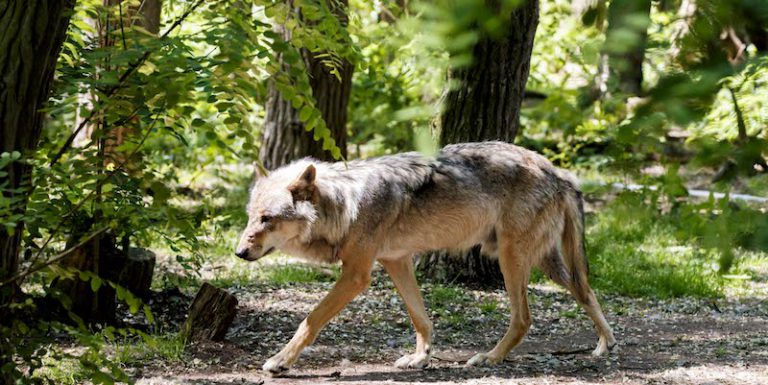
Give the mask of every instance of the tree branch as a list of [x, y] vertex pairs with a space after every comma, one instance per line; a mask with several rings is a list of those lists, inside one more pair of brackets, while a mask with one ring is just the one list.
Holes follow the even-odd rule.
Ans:
[[736, 116], [737, 121], [738, 133], [738, 138], [737, 142], [741, 145], [745, 145], [748, 139], [746, 125], [744, 119], [743, 113], [739, 105], [735, 92], [732, 87], [727, 87], [731, 97]]
[[[48, 167], [54, 166], [71, 146], [74, 140], [81, 130], [89, 123], [90, 123], [96, 112], [100, 111], [105, 105], [105, 101], [115, 94], [118, 90], [122, 88], [125, 82], [147, 59], [153, 51], [148, 49], [136, 62], [130, 65], [122, 74], [118, 80], [117, 84], [106, 91], [104, 97], [100, 100], [98, 105], [94, 106], [89, 115], [85, 117], [68, 138], [56, 154], [52, 158]], [[205, 0], [198, 0], [177, 19], [159, 38], [164, 39], [184, 21], [195, 10], [205, 2]]]
[[[94, 189], [67, 213], [62, 218], [68, 217], [79, 209], [94, 196], [97, 191], [132, 159], [143, 145], [152, 131], [159, 117], [156, 117], [148, 128], [141, 140], [134, 150], [119, 164], [113, 170], [97, 183]], [[40, 265], [35, 266], [35, 262], [37, 261], [51, 241], [59, 232], [62, 228], [64, 223], [62, 220], [48, 236], [43, 244], [35, 255], [31, 258], [30, 267], [24, 272], [6, 281], [0, 283], [0, 287], [25, 277], [63, 258], [62, 253]]]
[[109, 229], [108, 225], [96, 231], [72, 247], [69, 248], [53, 257], [44, 263], [36, 266], [32, 266], [23, 272], [16, 275], [0, 283], [0, 287], [4, 286], [26, 277], [41, 270], [46, 267], [61, 260], [88, 242], [95, 237]]

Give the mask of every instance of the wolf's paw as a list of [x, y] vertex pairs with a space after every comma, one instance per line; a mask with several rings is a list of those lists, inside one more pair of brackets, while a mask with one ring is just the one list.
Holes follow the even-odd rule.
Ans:
[[429, 365], [430, 361], [430, 355], [423, 353], [413, 353], [415, 354], [405, 355], [398, 359], [395, 363], [395, 367], [402, 369], [412, 368], [413, 369], [424, 369]]
[[615, 340], [608, 342], [603, 339], [600, 339], [596, 348], [592, 351], [592, 356], [598, 357], [603, 355], [610, 351], [615, 351], [618, 346]]
[[263, 370], [272, 374], [275, 375], [284, 373], [288, 371], [291, 365], [289, 361], [278, 354], [270, 358], [263, 364], [262, 369]]
[[479, 367], [490, 366], [498, 364], [502, 359], [491, 356], [485, 353], [478, 353], [470, 359], [467, 362], [466, 366]]

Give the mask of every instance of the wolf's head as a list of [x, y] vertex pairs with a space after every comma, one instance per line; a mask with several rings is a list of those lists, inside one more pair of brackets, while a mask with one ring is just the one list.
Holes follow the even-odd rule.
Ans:
[[248, 224], [241, 236], [235, 252], [236, 256], [245, 260], [254, 261], [285, 245], [288, 241], [297, 240], [303, 243], [308, 242], [313, 224], [318, 216], [313, 203], [316, 198], [316, 187], [315, 183], [316, 169], [311, 163], [299, 162], [277, 170], [270, 175], [258, 178], [252, 190], [247, 209], [249, 219]]

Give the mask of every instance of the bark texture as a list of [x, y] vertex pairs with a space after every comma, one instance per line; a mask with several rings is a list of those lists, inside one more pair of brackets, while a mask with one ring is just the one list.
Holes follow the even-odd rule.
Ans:
[[518, 132], [520, 109], [529, 72], [530, 62], [536, 28], [538, 24], [539, 6], [538, 0], [530, 0], [524, 2], [512, 13], [504, 36], [500, 39], [482, 38], [473, 48], [473, 63], [469, 66], [451, 71], [450, 78], [458, 83], [457, 87], [448, 92], [445, 102], [445, 109], [440, 119], [440, 139], [442, 144], [487, 140], [500, 140], [512, 143]]
[[[115, 291], [109, 284], [102, 284], [95, 292], [91, 286], [91, 281], [83, 281], [76, 274], [73, 278], [55, 279], [51, 285], [70, 300], [68, 310], [79, 316], [86, 322], [113, 324], [116, 320], [116, 304]], [[116, 242], [114, 238], [108, 235], [101, 234], [75, 250], [61, 262], [60, 266], [94, 273], [104, 280], [115, 281], [112, 272], [119, 261], [123, 259], [122, 252], [115, 247]], [[71, 247], [79, 240], [80, 236], [73, 236], [67, 248]], [[59, 306], [59, 302], [51, 301], [52, 306]], [[67, 312], [59, 312], [63, 316]]]
[[[601, 56], [595, 85], [598, 99], [605, 97], [616, 91], [631, 95], [641, 95], [642, 90], [643, 74], [642, 70], [648, 34], [647, 29], [650, 22], [651, 0], [612, 0], [608, 8], [608, 26], [606, 32], [606, 43]], [[638, 22], [646, 19], [645, 23]]]
[[[26, 158], [37, 148], [45, 114], [40, 111], [47, 101], [59, 52], [61, 48], [74, 4], [74, 0], [0, 0], [0, 133], [0, 152], [19, 152]], [[29, 167], [22, 162], [12, 162], [4, 171], [7, 175], [0, 176], [0, 184], [3, 188], [4, 197], [12, 200], [15, 214], [24, 212], [31, 182]], [[23, 223], [19, 223], [12, 233], [0, 230], [0, 281], [16, 274]], [[0, 306], [4, 305], [13, 293], [7, 286], [0, 289]]]
[[[19, 151], [25, 159], [37, 148], [43, 124], [44, 114], [41, 110], [47, 101], [59, 52], [65, 37], [75, 0], [2, 0], [0, 4], [0, 153]], [[12, 200], [13, 214], [24, 214], [31, 184], [30, 169], [24, 162], [14, 161], [1, 171], [5, 173], [0, 176], [3, 198]], [[12, 277], [17, 274], [23, 225], [20, 221], [10, 234], [4, 228], [0, 230], [0, 282]], [[15, 284], [0, 287], [0, 312], [4, 315], [0, 321], [4, 325], [12, 320], [6, 306], [12, 301], [18, 290]], [[14, 350], [14, 346], [8, 346], [5, 341], [0, 341], [0, 365], [10, 361]], [[0, 374], [0, 383], [7, 384], [15, 382], [12, 374], [5, 365]], [[11, 364], [10, 371], [15, 370]]]
[[[95, 273], [102, 279], [114, 282], [124, 287], [136, 295], [144, 298], [148, 295], [155, 263], [154, 256], [138, 253], [136, 249], [130, 249], [128, 235], [124, 236], [122, 249], [118, 249], [116, 238], [111, 231], [96, 237], [81, 247], [61, 262], [62, 266]], [[103, 0], [102, 5], [111, 8], [112, 12], [94, 22], [98, 34], [95, 39], [102, 48], [119, 46], [122, 42], [118, 36], [111, 34], [123, 28], [129, 28], [133, 24], [139, 25], [154, 33], [159, 29], [161, 1], [157, 0], [145, 0], [137, 8], [124, 6], [124, 0]], [[108, 285], [103, 285], [96, 293], [91, 289], [90, 282], [75, 280], [58, 280], [52, 285], [66, 295], [71, 302], [71, 310], [86, 322], [105, 323], [113, 323], [116, 318], [115, 291]], [[125, 159], [127, 155], [118, 150], [119, 146], [136, 133], [138, 118], [130, 119], [120, 126], [110, 127], [105, 119], [104, 114], [100, 114], [86, 132], [89, 141], [95, 131], [103, 131], [98, 140], [99, 156], [102, 167], [109, 164], [123, 164], [123, 168], [131, 172], [137, 168]], [[81, 227], [73, 232], [69, 242], [74, 245], [100, 221], [101, 213], [97, 210], [92, 217], [84, 218]], [[108, 57], [99, 66], [108, 71], [116, 71]], [[101, 201], [101, 193], [98, 189], [95, 199], [97, 203]], [[91, 97], [95, 98], [96, 92], [92, 92]]]
[[159, 34], [161, 17], [162, 0], [143, 0], [138, 8], [139, 9], [131, 10], [140, 16], [134, 22], [134, 24], [140, 26], [155, 35]]
[[225, 335], [236, 315], [238, 302], [236, 298], [231, 294], [221, 289], [215, 287], [206, 282], [202, 286], [196, 296], [190, 308], [189, 315], [182, 328], [182, 334], [185, 341], [206, 340], [219, 341], [223, 340]]
[[130, 247], [127, 253], [118, 254], [120, 258], [116, 259], [114, 265], [110, 267], [110, 278], [119, 285], [127, 289], [136, 296], [144, 300], [149, 300], [150, 290], [156, 262], [156, 257], [155, 253], [147, 249]]
[[[279, 167], [297, 159], [308, 156], [323, 160], [333, 160], [331, 153], [322, 149], [322, 143], [314, 140], [313, 133], [306, 131], [304, 125], [299, 118], [299, 111], [291, 106], [290, 101], [284, 100], [274, 85], [270, 83], [266, 113], [265, 126], [263, 132], [260, 153], [260, 158], [264, 166], [270, 170]], [[301, 49], [301, 54], [309, 76], [314, 98], [323, 118], [343, 156], [346, 157], [347, 135], [346, 127], [347, 121], [347, 107], [350, 93], [353, 70], [353, 65], [346, 60], [342, 60], [342, 65], [339, 69], [340, 79], [330, 73], [330, 69], [315, 56], [319, 53], [313, 53], [305, 49]], [[347, 1], [331, 1], [333, 11], [344, 27], [348, 21], [346, 13]], [[289, 31], [281, 28], [282, 37], [287, 41], [291, 38]], [[277, 58], [282, 62], [282, 53]]]
[[[458, 87], [448, 92], [445, 102], [445, 108], [440, 120], [440, 140], [443, 145], [453, 143], [492, 140], [513, 142], [519, 130], [520, 109], [524, 98], [535, 34], [538, 23], [539, 9], [539, 0], [528, 0], [513, 11], [504, 36], [495, 40], [488, 37], [481, 38], [473, 49], [473, 63], [467, 67], [451, 71], [450, 77], [458, 83]], [[481, 255], [479, 246], [468, 252], [458, 255], [439, 253], [419, 257], [418, 269], [423, 276], [449, 282], [461, 282], [479, 285], [497, 285], [503, 280], [496, 260]]]

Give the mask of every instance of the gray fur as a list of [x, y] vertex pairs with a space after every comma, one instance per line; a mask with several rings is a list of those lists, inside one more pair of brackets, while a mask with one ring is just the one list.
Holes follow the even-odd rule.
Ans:
[[411, 255], [437, 250], [465, 250], [481, 243], [483, 252], [499, 257], [513, 312], [508, 331], [493, 350], [473, 357], [468, 364], [475, 365], [499, 362], [523, 337], [531, 322], [525, 295], [530, 269], [538, 265], [556, 281], [570, 290], [595, 323], [600, 338], [594, 354], [603, 354], [616, 342], [587, 281], [587, 264], [583, 246], [584, 229], [582, 200], [575, 178], [568, 172], [555, 168], [546, 158], [520, 147], [500, 142], [458, 144], [446, 146], [433, 158], [414, 152], [346, 162], [329, 163], [307, 158], [278, 169], [255, 182], [248, 205], [249, 221], [235, 253], [246, 260], [257, 260], [277, 248], [289, 254], [320, 262], [342, 262], [342, 276], [327, 297], [300, 326], [290, 343], [263, 366], [270, 371], [282, 371], [296, 361], [301, 350], [311, 342], [324, 324], [340, 309], [334, 301], [347, 302], [368, 285], [374, 260], [378, 260], [406, 293], [404, 298], [417, 330], [417, 353], [404, 357], [395, 364], [401, 367], [423, 367], [428, 364], [431, 328], [412, 271]]
[[[446, 147], [434, 159], [414, 152], [340, 163], [328, 163], [306, 158], [274, 171], [268, 177], [257, 180], [252, 192], [251, 205], [258, 204], [264, 191], [277, 185], [288, 186], [308, 165], [313, 164], [317, 170], [316, 184], [320, 200], [315, 204], [316, 216], [308, 240], [320, 240], [336, 246], [343, 242], [364, 242], [372, 233], [385, 232], [398, 244], [406, 243], [419, 245], [407, 252], [416, 253], [439, 249], [466, 249], [490, 239], [495, 244], [495, 228], [502, 216], [514, 218], [513, 222], [523, 224], [529, 222], [547, 204], [557, 199], [564, 191], [573, 191], [574, 180], [563, 171], [555, 169], [546, 159], [537, 154], [519, 147], [500, 142], [454, 144]], [[468, 234], [452, 234], [452, 228], [465, 229], [466, 215], [451, 216], [451, 208], [461, 201], [461, 215], [469, 207], [481, 218], [492, 218], [496, 220], [484, 220], [483, 227]], [[443, 237], [425, 243], [422, 234], [434, 232], [428, 227], [443, 225], [434, 222], [433, 216], [439, 216], [446, 231]], [[382, 245], [380, 253], [405, 252], [393, 244]], [[494, 252], [497, 246], [488, 244], [484, 250]]]

